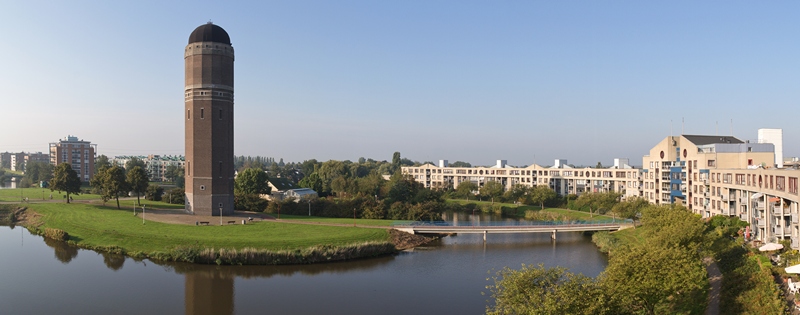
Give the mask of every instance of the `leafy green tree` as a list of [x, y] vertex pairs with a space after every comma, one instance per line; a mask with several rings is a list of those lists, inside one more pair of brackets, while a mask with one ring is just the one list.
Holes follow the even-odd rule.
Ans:
[[351, 183], [346, 176], [338, 176], [332, 180], [330, 185], [331, 187], [331, 191], [337, 193], [337, 195], [342, 195], [345, 193], [349, 192], [351, 189]]
[[49, 186], [51, 191], [58, 191], [59, 193], [62, 191], [66, 193], [66, 202], [70, 204], [70, 194], [80, 194], [81, 182], [76, 171], [73, 170], [69, 163], [60, 163], [54, 169], [54, 173]]
[[117, 166], [113, 166], [105, 170], [104, 174], [98, 174], [94, 176], [100, 176], [102, 194], [101, 196], [104, 202], [105, 202], [111, 199], [116, 199], [117, 207], [120, 210], [119, 197], [121, 195], [127, 194], [130, 188], [129, 188], [124, 169]]
[[401, 153], [399, 152], [395, 152], [393, 153], [392, 162], [392, 166], [393, 166], [395, 171], [400, 169], [401, 163]]
[[128, 188], [136, 193], [137, 199], [137, 204], [140, 204], [140, 195], [145, 193], [149, 185], [149, 177], [142, 167], [137, 165], [127, 172], [126, 179]]
[[168, 191], [167, 190], [167, 194], [166, 201], [171, 204], [185, 204], [185, 190], [182, 188], [174, 188]]
[[323, 185], [319, 175], [315, 172], [309, 175], [305, 176], [299, 183], [299, 187], [309, 188], [319, 193], [321, 193], [323, 188]]
[[590, 217], [593, 217], [594, 210], [601, 214], [611, 210], [615, 204], [619, 202], [620, 194], [615, 192], [608, 192], [600, 193], [589, 192], [581, 194], [576, 200], [575, 205], [580, 208], [589, 207]]
[[469, 181], [464, 181], [460, 183], [459, 183], [456, 189], [456, 195], [465, 199], [469, 200], [470, 196], [474, 196], [474, 191], [478, 191], [479, 189], [478, 185], [473, 182]]
[[254, 195], [269, 194], [271, 190], [267, 182], [267, 175], [261, 169], [253, 168], [248, 168], [239, 173], [236, 178], [234, 184], [235, 191], [237, 194], [250, 195]]
[[481, 196], [491, 199], [492, 204], [494, 203], [494, 199], [502, 195], [504, 188], [500, 182], [496, 181], [488, 181], [479, 189]]
[[37, 183], [41, 181], [48, 181], [52, 178], [53, 174], [53, 168], [51, 164], [43, 162], [30, 161], [27, 164], [24, 176], [30, 183]]
[[693, 252], [682, 248], [666, 246], [656, 242], [649, 242], [625, 250], [615, 251], [607, 268], [601, 276], [601, 281], [611, 297], [616, 300], [622, 305], [627, 305], [632, 313], [643, 314], [686, 314], [685, 310], [679, 308], [695, 305], [704, 305], [706, 296], [704, 291], [708, 283], [706, 270], [697, 252]]
[[156, 201], [161, 201], [164, 193], [164, 189], [159, 185], [155, 184], [150, 184], [146, 190], [145, 193], [145, 197], [147, 200]]
[[451, 167], [472, 167], [472, 165], [470, 163], [461, 161], [455, 161], [457, 162], [449, 163], [450, 168]]
[[593, 314], [618, 314], [617, 308], [610, 304], [610, 300], [602, 287], [593, 279], [580, 274], [568, 273], [564, 267], [546, 268], [542, 265], [534, 266], [523, 264], [521, 270], [515, 270], [507, 267], [501, 270], [492, 278], [494, 284], [487, 287], [495, 301], [494, 305], [488, 306], [486, 311], [489, 315], [512, 314], [531, 314], [535, 315], [566, 314], [586, 315]]
[[642, 210], [648, 206], [649, 206], [649, 202], [645, 199], [640, 197], [630, 197], [625, 200], [614, 205], [612, 209], [612, 213], [613, 213], [621, 218], [633, 220], [635, 229], [635, 221], [640, 215]]
[[136, 157], [131, 157], [125, 164], [125, 170], [126, 172], [132, 170], [134, 167], [139, 166], [143, 169], [147, 168], [146, 167], [145, 163], [143, 160]]
[[169, 164], [166, 168], [164, 173], [164, 177], [169, 181], [175, 183], [178, 178], [179, 177], [183, 177], [183, 176], [181, 169], [183, 168], [178, 165], [174, 164]]
[[544, 208], [544, 203], [548, 201], [557, 197], [556, 192], [547, 185], [538, 185], [530, 188], [529, 194], [530, 199], [533, 203], [540, 204], [542, 210]]
[[528, 192], [528, 187], [523, 184], [515, 184], [503, 194], [503, 199], [507, 202], [513, 202], [524, 201], [524, 197]]
[[95, 174], [104, 172], [104, 171], [112, 166], [110, 161], [108, 157], [105, 155], [99, 155], [95, 161]]

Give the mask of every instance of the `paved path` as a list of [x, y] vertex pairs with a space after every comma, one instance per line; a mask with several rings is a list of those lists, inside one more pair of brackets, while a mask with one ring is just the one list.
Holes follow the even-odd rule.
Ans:
[[708, 298], [707, 308], [704, 315], [719, 315], [720, 313], [719, 305], [721, 292], [722, 279], [722, 275], [715, 261], [710, 257], [706, 257], [703, 261], [706, 266], [709, 279], [710, 287]]

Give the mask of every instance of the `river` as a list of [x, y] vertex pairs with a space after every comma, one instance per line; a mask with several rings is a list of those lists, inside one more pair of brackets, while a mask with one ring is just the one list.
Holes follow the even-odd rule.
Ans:
[[[45, 240], [21, 227], [0, 226], [0, 313], [9, 314], [311, 314], [483, 314], [490, 296], [485, 288], [494, 272], [506, 266], [517, 268], [522, 264], [543, 264], [548, 267], [559, 266], [593, 277], [598, 275], [607, 265], [607, 258], [594, 247], [589, 237], [578, 233], [559, 233], [557, 242], [550, 241], [550, 234], [490, 234], [486, 243], [478, 233], [446, 237], [431, 244], [388, 257], [326, 264], [291, 266], [216, 266], [185, 264], [161, 264], [74, 248], [60, 242]], [[456, 218], [463, 221], [492, 218], [460, 214]]]

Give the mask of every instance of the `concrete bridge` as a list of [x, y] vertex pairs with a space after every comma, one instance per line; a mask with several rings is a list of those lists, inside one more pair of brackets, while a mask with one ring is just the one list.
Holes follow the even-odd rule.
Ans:
[[426, 222], [413, 222], [409, 223], [393, 224], [393, 228], [405, 232], [413, 234], [447, 234], [451, 233], [462, 234], [483, 234], [484, 241], [486, 241], [487, 234], [500, 233], [551, 233], [551, 238], [555, 241], [557, 232], [611, 231], [616, 231], [628, 227], [632, 223], [623, 221], [624, 222], [595, 222], [585, 223], [563, 222], [533, 222], [529, 223], [521, 222], [514, 222], [510, 223], [502, 222], [496, 222], [484, 223], [476, 225], [464, 225], [434, 224]]

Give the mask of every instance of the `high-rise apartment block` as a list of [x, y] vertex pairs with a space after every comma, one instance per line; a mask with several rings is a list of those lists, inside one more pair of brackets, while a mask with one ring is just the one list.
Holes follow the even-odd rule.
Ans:
[[72, 169], [76, 171], [80, 179], [84, 182], [88, 182], [94, 174], [95, 168], [95, 157], [97, 146], [89, 141], [85, 141], [74, 136], [69, 136], [56, 142], [49, 144], [49, 159], [51, 164], [56, 166], [62, 163], [70, 163]]

